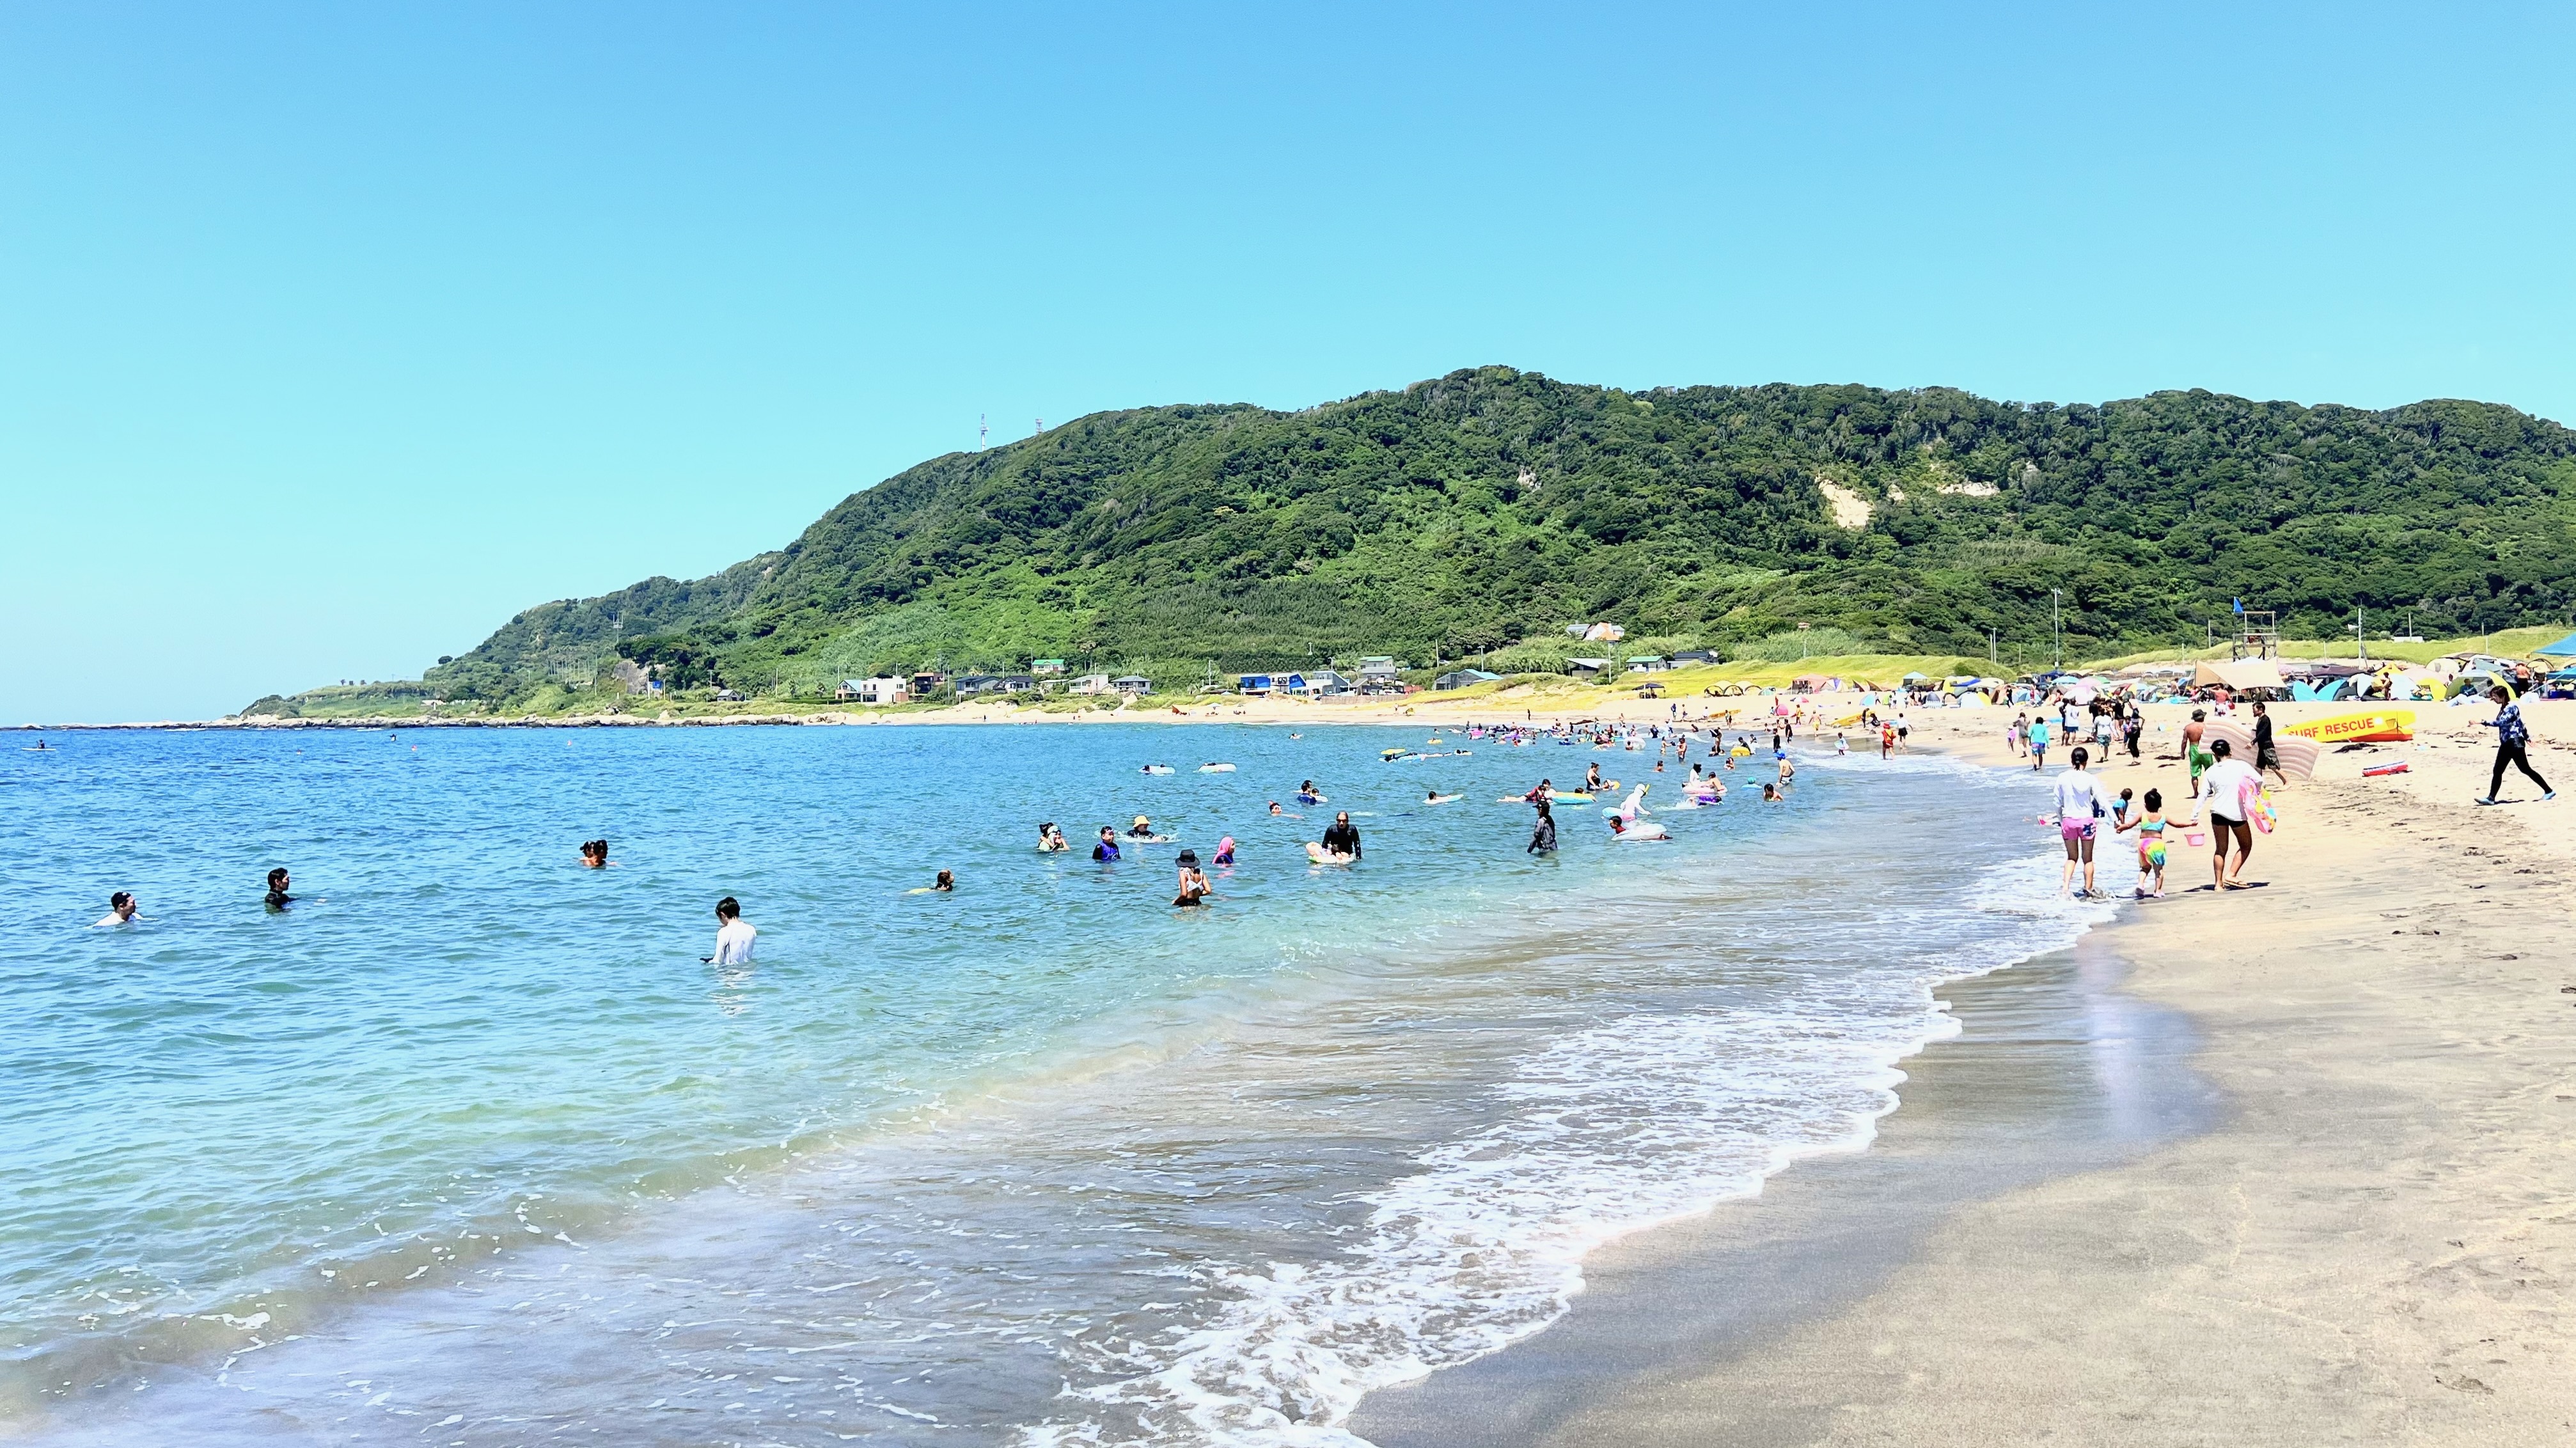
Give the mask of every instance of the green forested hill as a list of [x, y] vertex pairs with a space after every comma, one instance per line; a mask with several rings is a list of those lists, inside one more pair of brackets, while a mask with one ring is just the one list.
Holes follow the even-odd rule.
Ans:
[[2319, 636], [2348, 623], [2352, 607], [2412, 611], [2423, 634], [2564, 619], [2576, 578], [2576, 432], [2496, 404], [2434, 400], [2379, 413], [2177, 392], [2094, 405], [1999, 404], [1953, 390], [1781, 385], [1617, 391], [1492, 366], [1288, 414], [1246, 406], [1172, 406], [1093, 415], [1004, 448], [936, 458], [841, 502], [786, 548], [693, 584], [653, 578], [619, 594], [534, 608], [426, 679], [447, 697], [524, 702], [549, 684], [579, 688], [620, 654], [750, 692], [929, 664], [998, 668], [1045, 655], [1179, 674], [1373, 653], [1456, 659], [1532, 640], [1525, 659], [1563, 650], [1562, 624], [1608, 618], [1643, 636], [1745, 650], [1800, 623], [1838, 628], [1883, 651], [1984, 653], [1990, 628], [2010, 647], [2045, 649], [2051, 588], [2064, 590], [2070, 652], [2199, 640], [2237, 596]]

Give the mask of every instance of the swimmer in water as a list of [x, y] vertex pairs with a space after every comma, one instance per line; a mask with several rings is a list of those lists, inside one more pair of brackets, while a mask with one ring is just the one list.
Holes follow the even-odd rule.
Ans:
[[1312, 805], [1325, 802], [1325, 798], [1317, 792], [1314, 782], [1310, 779], [1302, 782], [1296, 796], [1301, 804]]
[[1765, 783], [1762, 788], [1762, 798], [1767, 802], [1779, 802], [1782, 797], [1778, 786], [1772, 783]]
[[1098, 862], [1117, 862], [1120, 858], [1120, 851], [1116, 836], [1112, 828], [1104, 825], [1099, 829], [1099, 838], [1091, 857]]
[[111, 894], [110, 912], [95, 923], [93, 928], [114, 927], [129, 924], [137, 918], [139, 904], [130, 892], [118, 891]]
[[1597, 763], [1593, 763], [1588, 769], [1582, 788], [1586, 792], [1599, 792], [1608, 788]]
[[267, 889], [264, 899], [265, 908], [272, 912], [284, 911], [296, 898], [290, 894], [291, 878], [289, 871], [282, 866], [267, 872]]
[[1233, 837], [1227, 836], [1221, 839], [1214, 857], [1214, 863], [1222, 868], [1234, 864], [1235, 844]]
[[1061, 834], [1054, 822], [1045, 822], [1039, 827], [1037, 848], [1042, 852], [1063, 852], [1069, 850], [1069, 843]]
[[1532, 837], [1524, 853], [1538, 855], [1554, 854], [1558, 848], [1557, 828], [1552, 817], [1551, 806], [1544, 799], [1537, 801], [1537, 813]]
[[1453, 794], [1443, 796], [1434, 789], [1427, 792], [1425, 803], [1429, 805], [1438, 805], [1458, 801], [1464, 795]]
[[608, 843], [604, 838], [583, 843], [581, 847], [581, 862], [584, 868], [603, 869], [615, 863], [608, 858]]
[[1202, 870], [1194, 850], [1183, 849], [1177, 857], [1178, 875], [1177, 897], [1173, 903], [1176, 907], [1189, 908], [1200, 907], [1212, 892], [1212, 886]]
[[955, 883], [952, 871], [944, 869], [937, 872], [934, 885], [930, 887], [933, 892], [947, 893], [955, 891]]
[[1153, 838], [1153, 833], [1148, 816], [1141, 814], [1134, 818], [1132, 826], [1126, 833], [1128, 838], [1140, 840], [1149, 840]]
[[702, 962], [722, 966], [750, 964], [753, 960], [758, 929], [740, 918], [740, 907], [735, 897], [727, 896], [718, 901], [714, 910], [719, 923], [714, 955], [702, 958]]

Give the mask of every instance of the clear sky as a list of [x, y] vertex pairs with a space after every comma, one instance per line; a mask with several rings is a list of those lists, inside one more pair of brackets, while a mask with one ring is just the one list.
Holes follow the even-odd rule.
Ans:
[[2576, 420], [2576, 8], [2309, 6], [945, 6], [554, 4], [16, 4], [0, 22], [0, 721], [201, 717], [336, 678], [411, 677], [534, 602], [712, 570], [789, 539], [838, 498], [923, 458], [1103, 408], [1209, 399], [1295, 407], [1489, 362], [1614, 385], [1853, 381], [2069, 402], [2183, 387], [2367, 406], [2467, 395]]

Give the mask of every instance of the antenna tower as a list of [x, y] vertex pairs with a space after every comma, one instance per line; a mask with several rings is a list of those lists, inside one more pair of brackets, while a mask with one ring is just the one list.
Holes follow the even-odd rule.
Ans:
[[979, 452], [987, 446], [989, 431], [987, 414], [979, 414], [978, 443]]

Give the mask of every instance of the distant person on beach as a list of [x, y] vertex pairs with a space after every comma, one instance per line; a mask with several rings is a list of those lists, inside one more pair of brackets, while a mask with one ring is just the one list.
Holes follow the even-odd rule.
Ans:
[[1537, 813], [1532, 837], [1524, 853], [1531, 854], [1554, 854], [1558, 848], [1557, 828], [1548, 802], [1542, 799], [1537, 802]]
[[2485, 805], [2496, 804], [2507, 764], [2512, 764], [2541, 789], [2543, 802], [2554, 799], [2554, 791], [2526, 759], [2529, 729], [2509, 691], [2500, 685], [2489, 690], [2489, 698], [2500, 707], [2494, 721], [2480, 721], [2482, 727], [2496, 728], [2498, 744], [2488, 795], [2474, 802]]
[[1212, 885], [1204, 872], [1194, 851], [1184, 848], [1177, 857], [1178, 877], [1177, 896], [1173, 903], [1176, 907], [1193, 908], [1202, 906], [1204, 901], [1212, 892]]
[[1324, 833], [1321, 843], [1327, 853], [1340, 856], [1352, 861], [1360, 860], [1362, 853], [1359, 832], [1351, 823], [1349, 814], [1345, 811], [1337, 813], [1335, 821]]
[[296, 898], [290, 893], [291, 879], [289, 871], [282, 866], [267, 872], [267, 889], [264, 899], [264, 907], [272, 912], [285, 910]]
[[[2250, 855], [2253, 839], [2250, 797], [2260, 793], [2261, 775], [2247, 763], [2231, 758], [2232, 745], [2224, 738], [2211, 741], [2210, 752], [2214, 762], [2199, 780], [2202, 804], [2208, 816], [2213, 848], [2213, 887], [2222, 890], [2244, 888], [2240, 875]], [[2232, 870], [2227, 866], [2231, 839], [2235, 847], [2235, 864]]]
[[2029, 750], [2034, 773], [2044, 770], [2045, 755], [2050, 741], [2050, 727], [2045, 715], [2033, 717], [2029, 729]]
[[2012, 724], [2007, 731], [2007, 738], [2016, 759], [2022, 757], [2027, 753], [2027, 742], [2029, 718], [2026, 712], [2017, 714]]
[[2079, 862], [2082, 867], [2084, 886], [2077, 898], [2095, 897], [2095, 849], [2099, 818], [2111, 812], [2101, 794], [2099, 781], [2087, 773], [2088, 751], [2079, 745], [2070, 753], [2070, 768], [2056, 780], [2056, 813], [2066, 857], [2061, 876], [2061, 894], [2069, 891]]
[[2251, 705], [2255, 719], [2252, 733], [2255, 753], [2254, 767], [2258, 774], [2267, 772], [2275, 776], [2285, 787], [2288, 781], [2282, 769], [2274, 735], [2274, 724], [2263, 701], [2257, 700]]
[[2125, 704], [2122, 713], [2122, 726], [2124, 739], [2129, 756], [2134, 763], [2141, 759], [2141, 741], [2144, 730], [2144, 720], [2142, 711], [2136, 700], [2132, 699]]
[[727, 896], [717, 902], [714, 912], [719, 923], [713, 955], [704, 959], [718, 967], [752, 963], [757, 933], [757, 928], [740, 918], [740, 907], [735, 897]]
[[139, 904], [130, 892], [118, 891], [112, 893], [109, 913], [95, 923], [93, 928], [122, 926], [131, 923], [137, 916]]
[[1099, 838], [1091, 857], [1098, 862], [1117, 862], [1120, 857], [1120, 849], [1115, 833], [1111, 827], [1104, 825], [1099, 829]]

